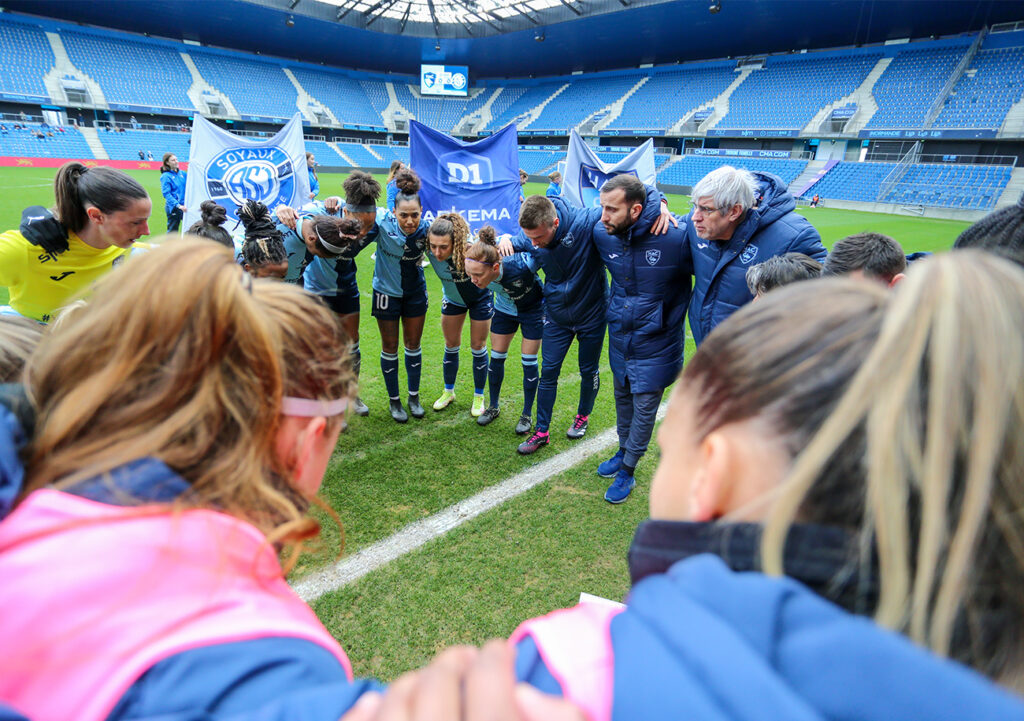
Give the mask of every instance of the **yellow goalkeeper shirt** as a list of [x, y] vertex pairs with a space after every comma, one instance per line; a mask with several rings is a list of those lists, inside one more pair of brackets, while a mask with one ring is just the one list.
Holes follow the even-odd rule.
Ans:
[[0, 234], [0, 285], [8, 288], [10, 296], [9, 305], [21, 315], [43, 322], [49, 322], [54, 312], [64, 305], [76, 294], [85, 289], [125, 259], [132, 251], [114, 246], [98, 250], [84, 243], [76, 234], [69, 232], [68, 250], [59, 254], [49, 253], [41, 247], [29, 243], [19, 231], [12, 230]]

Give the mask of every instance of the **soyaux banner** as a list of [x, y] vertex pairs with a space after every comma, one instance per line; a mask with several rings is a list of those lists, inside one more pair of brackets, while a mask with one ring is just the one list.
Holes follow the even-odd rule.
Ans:
[[627, 173], [635, 175], [644, 183], [654, 186], [656, 178], [653, 140], [649, 139], [622, 159], [614, 163], [605, 163], [600, 159], [592, 148], [585, 143], [576, 131], [571, 130], [561, 196], [568, 203], [581, 207], [593, 207], [599, 205], [599, 191], [605, 182], [616, 175]]
[[518, 233], [518, 219], [521, 200], [518, 170], [518, 145], [516, 125], [509, 125], [496, 134], [472, 143], [459, 140], [415, 121], [409, 121], [410, 165], [419, 175], [421, 182], [420, 196], [426, 221], [431, 222], [440, 213], [457, 212], [465, 218], [474, 232], [486, 225], [491, 225], [500, 233]]
[[200, 218], [200, 203], [211, 198], [225, 208], [229, 218], [237, 221], [236, 209], [243, 201], [250, 198], [266, 204], [272, 211], [280, 204], [300, 207], [309, 200], [309, 184], [300, 114], [296, 114], [273, 138], [258, 140], [237, 136], [196, 115], [193, 121], [185, 199], [186, 213], [181, 227], [185, 230]]

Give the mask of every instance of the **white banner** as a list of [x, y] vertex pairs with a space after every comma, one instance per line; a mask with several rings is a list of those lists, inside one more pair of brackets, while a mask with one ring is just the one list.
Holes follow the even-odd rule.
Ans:
[[571, 130], [567, 158], [563, 175], [563, 184], [561, 196], [566, 202], [581, 207], [593, 207], [599, 205], [599, 191], [605, 182], [616, 175], [627, 173], [635, 175], [645, 184], [654, 185], [656, 177], [653, 139], [649, 139], [624, 158], [614, 163], [605, 163], [600, 159], [592, 148], [585, 143], [575, 130]]
[[236, 209], [243, 201], [250, 198], [266, 204], [272, 211], [281, 204], [297, 208], [309, 202], [309, 182], [300, 114], [296, 114], [273, 138], [258, 140], [237, 136], [196, 115], [193, 120], [185, 198], [186, 211], [182, 225], [185, 230], [200, 218], [200, 204], [205, 200], [214, 200], [225, 208], [229, 217], [237, 221]]

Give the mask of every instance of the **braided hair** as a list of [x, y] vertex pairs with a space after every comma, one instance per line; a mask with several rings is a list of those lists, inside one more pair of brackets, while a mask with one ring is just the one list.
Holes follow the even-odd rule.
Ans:
[[989, 214], [963, 231], [953, 244], [953, 249], [978, 248], [999, 254], [1024, 266], [1024, 192], [1015, 205], [1001, 209]]
[[234, 247], [229, 233], [222, 227], [227, 219], [227, 213], [225, 208], [213, 200], [206, 200], [200, 204], [201, 219], [197, 221], [188, 229], [187, 233], [213, 240], [230, 248]]
[[287, 261], [288, 255], [283, 243], [283, 236], [276, 226], [266, 205], [248, 198], [238, 210], [238, 215], [245, 228], [245, 240], [240, 252], [245, 262], [252, 270], [270, 264], [279, 264]]
[[452, 243], [452, 254], [450, 260], [453, 276], [458, 276], [457, 280], [463, 280], [466, 276], [464, 264], [470, 229], [466, 220], [459, 213], [450, 212], [439, 215], [430, 226], [428, 231], [430, 235], [440, 236], [449, 238]]

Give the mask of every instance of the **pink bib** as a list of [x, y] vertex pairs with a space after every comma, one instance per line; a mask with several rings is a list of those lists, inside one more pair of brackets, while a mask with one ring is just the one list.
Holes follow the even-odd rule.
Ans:
[[0, 526], [0, 697], [37, 721], [52, 719], [104, 720], [130, 686], [155, 663], [189, 649], [230, 642], [282, 636], [310, 640], [333, 653], [351, 680], [351, 668], [343, 649], [285, 582], [275, 552], [258, 529], [232, 516], [208, 510], [189, 510], [174, 514], [157, 507], [126, 508], [103, 504], [46, 488], [30, 495]]
[[553, 612], [545, 616], [529, 620], [521, 624], [510, 637], [510, 643], [514, 645], [527, 636], [533, 639], [546, 666], [561, 686], [565, 697], [584, 712], [590, 721], [610, 721], [613, 696], [614, 656], [610, 634], [610, 622], [622, 609], [609, 605], [593, 603], [583, 603], [574, 607]]

